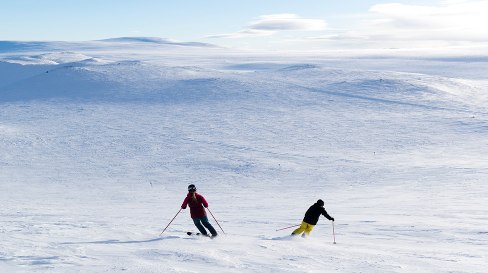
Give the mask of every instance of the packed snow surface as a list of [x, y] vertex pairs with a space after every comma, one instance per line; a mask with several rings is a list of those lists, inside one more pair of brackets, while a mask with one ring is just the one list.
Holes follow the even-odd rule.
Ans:
[[[120, 38], [82, 43], [44, 42], [0, 42], [0, 272], [486, 272], [488, 257], [488, 90], [487, 59], [342, 57], [308, 54], [284, 57], [271, 54], [243, 52], [196, 43], [181, 43], [157, 38]], [[187, 210], [182, 210], [163, 234], [163, 230], [180, 209], [188, 184], [194, 184], [210, 203], [209, 219], [220, 235], [214, 239], [186, 235], [186, 231], [196, 231]], [[324, 200], [328, 213], [335, 218], [334, 226], [323, 216], [308, 238], [288, 236], [293, 229], [275, 230], [300, 224], [306, 209], [319, 198]]]

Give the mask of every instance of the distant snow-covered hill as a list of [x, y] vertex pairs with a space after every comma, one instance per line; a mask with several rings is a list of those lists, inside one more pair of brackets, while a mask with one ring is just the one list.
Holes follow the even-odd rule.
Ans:
[[181, 42], [169, 39], [167, 39], [156, 37], [120, 37], [118, 38], [114, 38], [99, 40], [103, 42], [126, 43], [130, 44], [139, 43], [146, 43], [164, 45], [182, 46], [195, 47], [218, 47], [215, 45], [207, 43], [191, 42]]

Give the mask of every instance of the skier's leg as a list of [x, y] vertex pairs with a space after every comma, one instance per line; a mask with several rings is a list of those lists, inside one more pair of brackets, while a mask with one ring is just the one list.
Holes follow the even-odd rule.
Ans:
[[302, 222], [299, 228], [295, 229], [292, 233], [292, 235], [298, 235], [305, 231], [307, 224], [307, 223], [302, 221]]
[[207, 232], [203, 226], [201, 222], [201, 219], [203, 218], [193, 218], [193, 221], [195, 225], [198, 229], [202, 235], [206, 235], [207, 233]]
[[205, 216], [206, 217], [201, 218], [202, 222], [203, 225], [209, 230], [212, 235], [213, 236], [217, 236], [217, 232], [216, 231], [213, 227], [208, 220], [209, 219]]
[[304, 235], [307, 236], [308, 236], [314, 227], [316, 225], [313, 225], [307, 224], [307, 226], [304, 232]]

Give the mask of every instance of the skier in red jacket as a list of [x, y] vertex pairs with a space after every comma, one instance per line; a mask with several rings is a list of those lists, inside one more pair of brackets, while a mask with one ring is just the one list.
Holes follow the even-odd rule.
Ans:
[[183, 202], [181, 206], [182, 209], [186, 209], [187, 205], [190, 207], [190, 211], [191, 217], [195, 225], [198, 229], [202, 235], [208, 236], [207, 232], [204, 227], [208, 229], [213, 237], [217, 236], [217, 232], [209, 222], [204, 209], [208, 207], [208, 203], [204, 197], [196, 192], [196, 187], [193, 183], [187, 187], [189, 192]]

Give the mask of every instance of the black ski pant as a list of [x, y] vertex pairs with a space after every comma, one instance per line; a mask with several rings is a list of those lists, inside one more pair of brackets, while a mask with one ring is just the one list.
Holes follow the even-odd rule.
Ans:
[[213, 227], [209, 222], [207, 216], [203, 216], [205, 217], [197, 218], [193, 218], [193, 221], [196, 227], [197, 227], [201, 234], [206, 235], [207, 235], [207, 232], [204, 227], [205, 227], [209, 230], [212, 235], [212, 236], [216, 236], [217, 234], [216, 230]]

